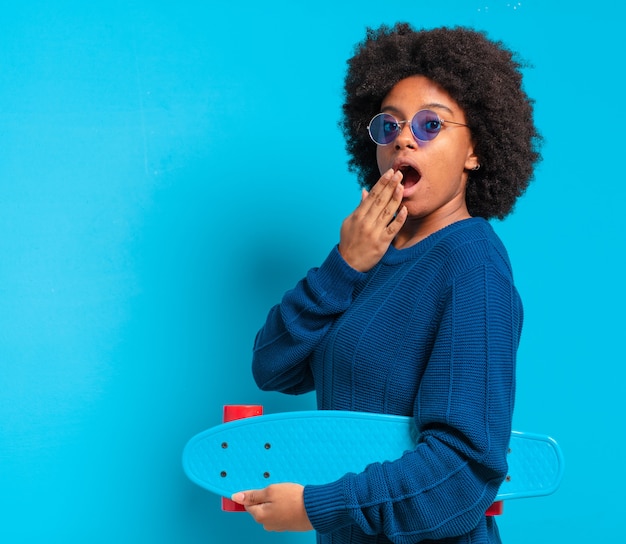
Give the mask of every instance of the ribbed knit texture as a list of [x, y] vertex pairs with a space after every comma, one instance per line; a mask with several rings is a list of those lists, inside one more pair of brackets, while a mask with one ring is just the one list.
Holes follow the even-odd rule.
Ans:
[[522, 305], [514, 285], [507, 253], [489, 223], [475, 217], [449, 226], [411, 247], [400, 251], [391, 247], [376, 268], [365, 274], [348, 267], [336, 248], [270, 311], [267, 321], [256, 337], [252, 370], [259, 388], [297, 394], [315, 390], [319, 409], [350, 410], [413, 416], [421, 433], [417, 447], [389, 462], [371, 464], [363, 473], [347, 475], [326, 485], [306, 486], [304, 497], [307, 512], [321, 544], [367, 544], [428, 542], [463, 543], [500, 543], [495, 520], [484, 516], [507, 472], [506, 453], [510, 436], [515, 384], [515, 361], [522, 323]]

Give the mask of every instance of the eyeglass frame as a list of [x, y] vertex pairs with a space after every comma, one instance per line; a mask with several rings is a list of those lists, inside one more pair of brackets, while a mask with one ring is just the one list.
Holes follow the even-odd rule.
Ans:
[[[409, 123], [409, 127], [412, 135], [417, 142], [428, 142], [434, 140], [439, 134], [446, 123], [465, 127], [469, 128], [469, 125], [462, 123], [452, 121], [443, 119], [434, 111], [429, 109], [421, 109], [409, 120], [397, 120], [392, 114], [384, 112], [378, 113], [372, 118], [367, 126], [368, 133], [372, 141], [377, 145], [384, 146], [391, 145], [401, 133], [406, 123]], [[392, 140], [387, 143], [380, 143], [374, 139], [371, 129], [372, 121], [381, 116], [387, 116], [393, 119], [395, 124], [398, 126], [398, 131]], [[440, 125], [432, 138], [428, 139], [419, 138], [415, 132], [412, 123], [415, 118], [423, 112], [428, 112], [433, 114], [435, 118], [439, 121]]]

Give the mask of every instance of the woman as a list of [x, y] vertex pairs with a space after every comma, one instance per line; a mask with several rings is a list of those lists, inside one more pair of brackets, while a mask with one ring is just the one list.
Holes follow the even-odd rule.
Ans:
[[510, 435], [515, 386], [515, 362], [523, 315], [506, 251], [486, 219], [506, 217], [532, 178], [539, 140], [532, 118], [532, 103], [522, 88], [521, 66], [501, 43], [490, 41], [482, 33], [462, 28], [415, 31], [407, 23], [369, 31], [348, 65], [343, 126], [353, 169], [364, 187], [360, 204], [342, 225], [339, 242], [319, 268], [312, 269], [270, 312], [254, 343], [253, 374], [260, 388], [294, 394], [316, 391], [319, 409], [363, 411], [412, 416], [421, 434], [416, 448], [390, 463], [373, 463], [363, 471], [323, 485], [280, 484], [233, 495], [266, 530], [317, 530], [318, 543], [501, 542], [494, 518], [484, 516], [507, 472], [506, 454]]

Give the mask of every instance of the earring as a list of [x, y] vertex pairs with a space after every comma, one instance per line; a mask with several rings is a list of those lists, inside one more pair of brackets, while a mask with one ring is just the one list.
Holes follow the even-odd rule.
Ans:
[[479, 164], [478, 164], [473, 168], [471, 169], [474, 171], [476, 171], [480, 169], [481, 165]]

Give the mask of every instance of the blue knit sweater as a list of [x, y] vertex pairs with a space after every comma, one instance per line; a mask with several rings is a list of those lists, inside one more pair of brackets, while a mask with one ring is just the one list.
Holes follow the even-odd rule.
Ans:
[[484, 516], [507, 472], [506, 453], [510, 436], [515, 384], [515, 362], [523, 318], [521, 301], [513, 284], [512, 273], [506, 250], [488, 222], [476, 217], [450, 225], [408, 249], [398, 250], [391, 246], [381, 261], [369, 273], [361, 273], [348, 266], [335, 247], [322, 265], [314, 269], [272, 309], [254, 344], [253, 374], [260, 389], [299, 394], [315, 390], [319, 409], [350, 410], [413, 416], [421, 434], [417, 447], [392, 462], [372, 464], [360, 474], [349, 474], [329, 484], [304, 487], [305, 507], [320, 544], [349, 544], [436, 542], [477, 544], [500, 542], [494, 518]]

